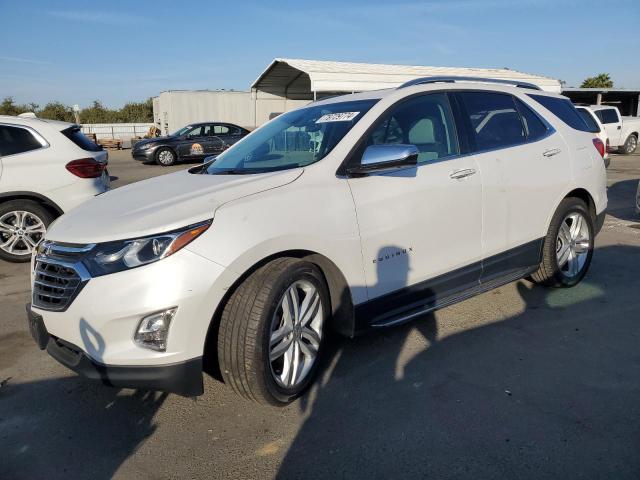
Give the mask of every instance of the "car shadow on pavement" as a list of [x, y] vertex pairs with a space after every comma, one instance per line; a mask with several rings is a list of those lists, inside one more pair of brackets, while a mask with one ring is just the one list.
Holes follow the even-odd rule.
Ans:
[[632, 179], [619, 181], [611, 185], [607, 190], [608, 198], [607, 214], [612, 216], [618, 219], [639, 222], [640, 218], [635, 210], [635, 205], [639, 179]]
[[0, 391], [0, 439], [4, 447], [0, 455], [0, 478], [10, 479], [61, 478], [77, 478], [110, 479], [126, 459], [132, 455], [145, 440], [155, 432], [154, 416], [166, 399], [167, 394], [111, 388], [76, 377], [66, 377], [21, 384], [9, 383]]
[[[571, 289], [545, 289], [520, 280], [510, 294], [523, 305], [522, 313], [501, 321], [439, 338], [435, 315], [428, 315], [409, 324], [350, 340], [339, 340], [325, 362], [324, 372], [310, 394], [298, 401], [304, 421], [281, 464], [277, 478], [617, 478], [638, 478], [640, 474], [640, 304], [637, 281], [626, 282], [623, 272], [631, 264], [640, 266], [640, 247], [614, 246], [597, 249], [590, 271], [581, 284]], [[504, 293], [488, 292], [499, 302]]]

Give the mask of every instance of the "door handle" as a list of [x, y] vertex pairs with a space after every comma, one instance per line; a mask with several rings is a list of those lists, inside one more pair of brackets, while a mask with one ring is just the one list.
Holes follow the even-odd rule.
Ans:
[[455, 171], [450, 174], [450, 178], [453, 179], [461, 179], [475, 174], [476, 170], [472, 168], [466, 168], [468, 169], [463, 169]]
[[561, 153], [561, 149], [557, 148], [553, 148], [555, 149], [550, 149], [543, 152], [543, 155], [546, 157], [551, 157], [560, 153]]
[[618, 127], [617, 125], [617, 130], [621, 130], [622, 127], [619, 125]]

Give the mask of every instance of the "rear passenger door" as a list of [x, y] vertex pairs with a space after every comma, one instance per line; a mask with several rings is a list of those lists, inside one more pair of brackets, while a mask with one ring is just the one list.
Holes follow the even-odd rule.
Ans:
[[367, 146], [386, 144], [413, 144], [419, 149], [418, 165], [392, 172], [373, 173], [366, 176], [348, 179], [354, 200], [360, 233], [368, 296], [372, 299], [386, 295], [384, 310], [403, 309], [422, 299], [436, 299], [456, 289], [461, 289], [477, 283], [480, 274], [479, 263], [481, 256], [481, 184], [477, 164], [472, 156], [462, 156], [448, 96], [444, 93], [433, 93], [411, 97], [398, 103], [382, 116], [362, 140], [352, 160], [359, 162]]
[[564, 190], [571, 176], [567, 148], [564, 142], [548, 123], [517, 97], [506, 93], [485, 91], [456, 92], [463, 123], [482, 177], [482, 227], [483, 281], [536, 264], [539, 258], [540, 242], [547, 229], [548, 215], [554, 210], [558, 197]]

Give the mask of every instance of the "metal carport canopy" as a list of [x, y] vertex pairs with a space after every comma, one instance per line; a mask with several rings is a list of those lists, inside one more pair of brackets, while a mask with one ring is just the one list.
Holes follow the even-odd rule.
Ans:
[[525, 81], [538, 85], [544, 90], [559, 93], [561, 89], [560, 82], [553, 78], [525, 73], [508, 69], [497, 69], [393, 65], [276, 58], [271, 63], [252, 85], [253, 90], [285, 90], [294, 83], [299, 83], [300, 77], [308, 76], [311, 92], [355, 92], [397, 87], [406, 81], [425, 76], [466, 76]]

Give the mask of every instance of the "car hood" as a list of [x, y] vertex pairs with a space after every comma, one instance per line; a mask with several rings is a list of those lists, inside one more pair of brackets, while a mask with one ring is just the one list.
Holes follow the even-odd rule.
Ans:
[[155, 137], [147, 139], [143, 139], [138, 141], [135, 143], [136, 147], [144, 145], [144, 144], [160, 142], [168, 142], [173, 141], [177, 139], [177, 137], [173, 136], [162, 136], [160, 137]]
[[249, 175], [206, 175], [194, 174], [184, 171], [160, 176], [115, 189], [93, 198], [65, 214], [53, 223], [45, 235], [48, 240], [70, 243], [84, 244], [135, 238], [169, 231], [212, 218], [217, 208], [229, 201], [285, 185], [294, 181], [302, 174], [303, 168]]

